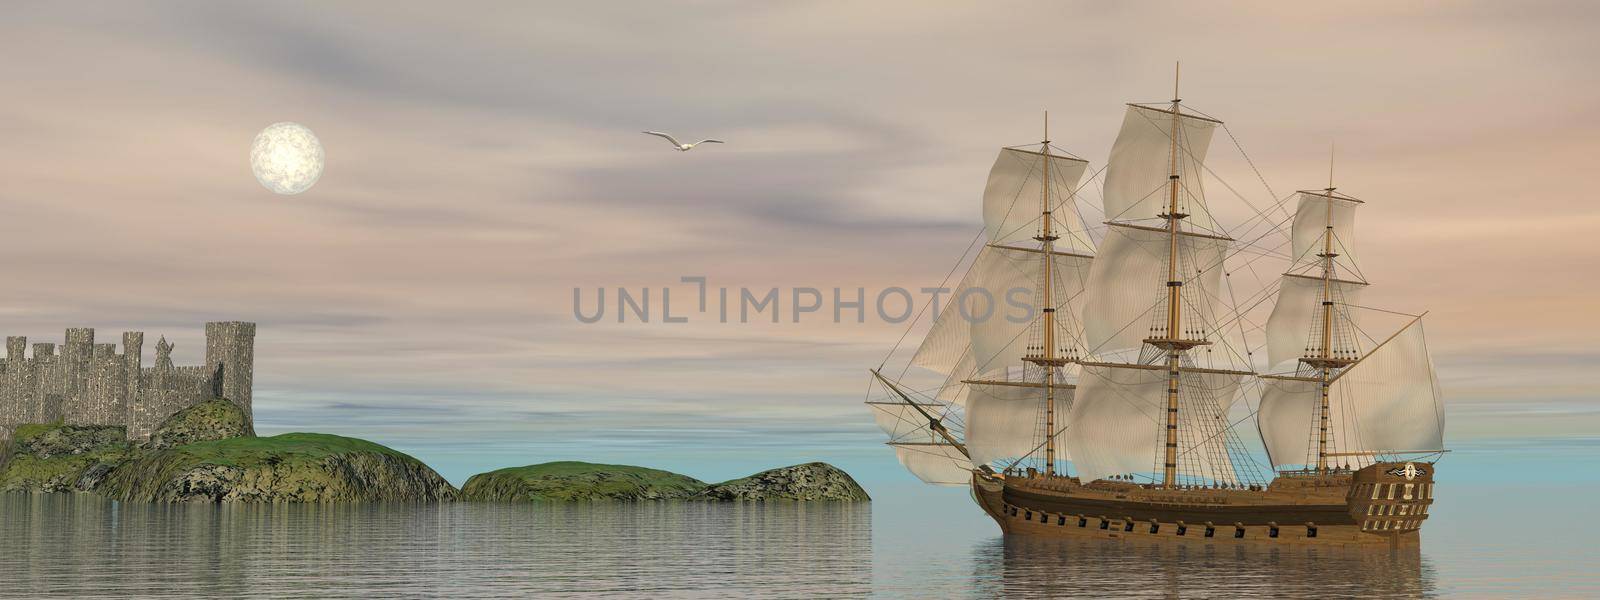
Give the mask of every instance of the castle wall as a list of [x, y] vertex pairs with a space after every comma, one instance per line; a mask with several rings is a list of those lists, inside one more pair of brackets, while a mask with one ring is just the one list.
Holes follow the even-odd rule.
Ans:
[[202, 366], [173, 367], [170, 363], [159, 365], [141, 370], [142, 389], [130, 406], [130, 418], [127, 424], [130, 439], [147, 439], [161, 422], [176, 412], [212, 397], [213, 383], [207, 375], [207, 369]]
[[34, 343], [32, 357], [24, 356], [28, 341], [22, 337], [7, 337], [5, 358], [0, 361], [0, 439], [5, 439], [19, 424], [61, 422], [73, 425], [126, 426], [130, 440], [146, 440], [161, 421], [185, 408], [218, 395], [239, 404], [247, 418], [251, 418], [254, 323], [239, 322], [207, 323], [206, 364], [195, 366], [173, 366], [170, 355], [173, 346], [163, 339], [158, 342], [155, 366], [142, 366], [143, 332], [122, 333], [123, 352], [119, 354], [115, 343], [95, 343], [93, 328], [69, 328], [58, 354], [56, 344]]

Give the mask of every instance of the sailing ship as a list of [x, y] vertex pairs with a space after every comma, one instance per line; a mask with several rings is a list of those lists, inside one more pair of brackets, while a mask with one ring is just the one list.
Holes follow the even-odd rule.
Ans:
[[[1000, 149], [981, 201], [984, 227], [969, 267], [900, 375], [873, 368], [868, 402], [903, 466], [926, 483], [970, 487], [976, 503], [1009, 535], [1344, 545], [1415, 546], [1434, 499], [1435, 466], [1444, 450], [1442, 397], [1424, 339], [1422, 316], [1365, 308], [1359, 299], [1368, 284], [1355, 257], [1354, 216], [1362, 201], [1336, 190], [1331, 179], [1326, 187], [1289, 194], [1230, 229], [1214, 214], [1205, 194], [1208, 149], [1221, 121], [1182, 104], [1175, 85], [1171, 103], [1129, 104], [1105, 167], [1085, 181], [1088, 162], [1051, 144], [1047, 113], [1043, 143]], [[1287, 266], [1252, 295], [1240, 281], [1276, 257]], [[1083, 215], [1097, 181], [1104, 215], [1093, 227]], [[1381, 331], [1370, 325], [1369, 312], [1397, 321]], [[941, 381], [918, 387], [916, 372]], [[1029, 309], [1000, 315], [1000, 306]]]

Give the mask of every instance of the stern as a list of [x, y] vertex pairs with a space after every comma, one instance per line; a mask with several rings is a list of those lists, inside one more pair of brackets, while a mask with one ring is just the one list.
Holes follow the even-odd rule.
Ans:
[[1380, 462], [1361, 469], [1354, 474], [1348, 502], [1350, 513], [1364, 534], [1390, 538], [1392, 544], [1416, 543], [1418, 530], [1427, 519], [1434, 500], [1434, 464], [1413, 462]]

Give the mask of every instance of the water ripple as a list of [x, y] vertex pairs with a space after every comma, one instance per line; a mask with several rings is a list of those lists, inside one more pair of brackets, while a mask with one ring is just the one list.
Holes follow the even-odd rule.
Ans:
[[513, 597], [540, 596], [737, 597], [782, 598], [867, 596], [871, 587], [871, 523], [869, 506], [842, 504], [671, 503], [518, 505], [465, 503], [403, 505], [156, 505], [115, 503], [91, 496], [7, 494], [0, 498], [0, 529], [10, 551], [0, 555], [0, 595], [79, 597], [220, 596], [250, 598], [315, 597]]

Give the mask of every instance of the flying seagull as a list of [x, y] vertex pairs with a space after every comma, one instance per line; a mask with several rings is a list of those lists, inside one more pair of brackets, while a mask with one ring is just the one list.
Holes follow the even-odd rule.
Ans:
[[680, 142], [670, 134], [654, 131], [644, 131], [643, 133], [664, 138], [670, 142], [678, 151], [688, 151], [701, 144], [708, 143], [725, 143], [721, 140], [713, 139], [705, 139], [698, 142], [685, 144]]

